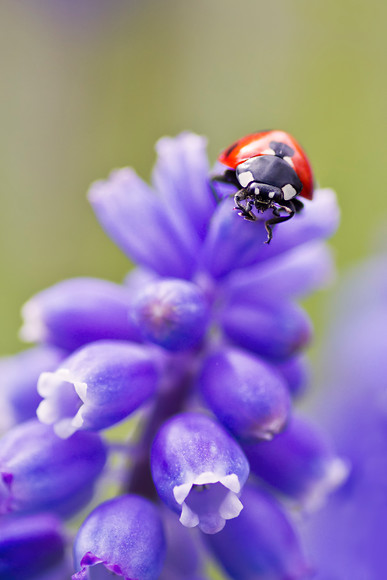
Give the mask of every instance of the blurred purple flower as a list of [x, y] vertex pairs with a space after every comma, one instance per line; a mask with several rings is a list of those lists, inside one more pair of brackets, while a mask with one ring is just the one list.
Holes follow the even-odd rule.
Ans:
[[387, 260], [384, 256], [373, 260], [354, 271], [343, 285], [333, 313], [332, 327], [327, 339], [325, 349], [324, 368], [329, 369], [325, 381], [331, 386], [316, 402], [316, 415], [330, 436], [338, 452], [349, 462], [350, 474], [346, 484], [333, 495], [325, 507], [304, 522], [303, 533], [306, 546], [318, 580], [350, 578], [356, 580], [383, 578], [387, 564], [385, 540], [387, 533], [387, 396], [386, 385], [387, 365], [387, 335], [386, 331], [387, 311]]

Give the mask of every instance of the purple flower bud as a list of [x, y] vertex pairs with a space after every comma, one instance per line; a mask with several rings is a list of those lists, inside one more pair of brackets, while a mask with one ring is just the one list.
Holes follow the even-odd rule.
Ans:
[[162, 426], [155, 438], [151, 452], [151, 466], [154, 482], [161, 499], [173, 510], [180, 514], [180, 522], [187, 527], [197, 526], [206, 533], [215, 533], [224, 527], [226, 520], [237, 517], [243, 506], [239, 500], [238, 496], [248, 476], [249, 470], [248, 463], [241, 449], [234, 439], [218, 424], [207, 416], [197, 413], [186, 413], [174, 416]]
[[165, 555], [165, 539], [161, 520], [157, 508], [149, 501], [141, 497], [133, 495], [124, 495], [103, 503], [91, 512], [79, 529], [74, 546], [75, 565], [78, 572], [72, 576], [73, 580], [83, 580], [89, 578], [101, 580], [111, 578], [112, 574], [125, 579], [148, 580], [157, 580], [160, 575]]
[[55, 432], [62, 437], [68, 437], [78, 429], [89, 430], [99, 430], [109, 427], [127, 417], [154, 394], [158, 381], [158, 372], [150, 351], [146, 347], [129, 342], [113, 341], [99, 341], [81, 348], [64, 361], [58, 371], [43, 373], [38, 380], [38, 391], [44, 399], [40, 404], [36, 412], [41, 422], [48, 424], [53, 424]]
[[189, 278], [196, 265], [197, 248], [191, 246], [180, 230], [176, 229], [160, 199], [136, 174], [132, 169], [126, 168], [112, 172], [107, 181], [100, 181], [93, 184], [89, 193], [89, 200], [101, 224], [113, 241], [134, 261], [164, 276]]
[[46, 580], [63, 579], [69, 576], [69, 567], [65, 557], [65, 540], [60, 521], [54, 516], [50, 514], [40, 514], [31, 516], [3, 516], [0, 520], [0, 578], [7, 580]]
[[94, 483], [102, 471], [106, 460], [106, 449], [99, 435], [90, 433], [76, 433], [71, 438], [64, 440], [56, 436], [51, 427], [42, 424], [34, 419], [11, 429], [0, 441], [0, 513], [51, 511], [63, 515], [70, 516], [86, 504], [92, 496]]
[[271, 441], [244, 445], [243, 447], [250, 462], [251, 472], [283, 494], [303, 504], [306, 509], [311, 510], [318, 508], [324, 501], [327, 495], [345, 480], [349, 471], [346, 463], [333, 454], [324, 438], [312, 424], [297, 416], [293, 416], [284, 431]]
[[175, 279], [166, 279], [148, 284], [133, 303], [132, 317], [139, 329], [144, 339], [170, 350], [175, 351], [187, 349], [196, 345], [202, 338], [205, 332], [209, 317], [208, 306], [204, 295], [200, 288], [191, 282]]
[[36, 410], [41, 400], [36, 387], [39, 376], [43, 371], [53, 371], [65, 356], [64, 352], [54, 347], [42, 346], [27, 350], [16, 355], [0, 359], [0, 431], [6, 430], [16, 424], [27, 420], [36, 417]]
[[239, 517], [233, 520], [218, 534], [205, 537], [206, 543], [226, 572], [234, 580], [251, 580], [255, 579], [264, 580], [299, 580], [309, 577], [308, 570], [294, 529], [279, 505], [274, 498], [260, 490], [251, 486], [246, 486], [243, 491], [242, 498], [245, 508]]
[[22, 339], [28, 342], [41, 342], [55, 345], [68, 351], [72, 351], [87, 343], [102, 339], [133, 340], [139, 340], [139, 334], [129, 319], [129, 311], [131, 300], [130, 292], [123, 286], [103, 280], [91, 278], [76, 278], [63, 281], [39, 293], [30, 299], [24, 306], [22, 310], [24, 324], [20, 332]]
[[208, 356], [204, 363], [202, 372], [199, 381], [201, 392], [207, 404], [224, 426], [236, 437], [249, 440], [262, 439], [270, 439], [277, 433], [283, 429], [290, 410], [290, 397], [288, 389], [280, 374], [272, 367], [255, 356], [244, 351], [226, 347], [221, 351]]
[[309, 343], [312, 333], [311, 323], [305, 312], [298, 305], [285, 301], [274, 302], [257, 294], [255, 303], [246, 302], [241, 298], [240, 303], [236, 303], [230, 307], [225, 306], [221, 314], [221, 324], [226, 335], [238, 345], [259, 355], [274, 361], [282, 360], [292, 356]]

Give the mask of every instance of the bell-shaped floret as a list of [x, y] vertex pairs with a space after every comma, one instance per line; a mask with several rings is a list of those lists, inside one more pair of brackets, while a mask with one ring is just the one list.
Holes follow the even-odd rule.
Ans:
[[105, 465], [107, 452], [104, 444], [98, 435], [93, 433], [80, 432], [65, 440], [58, 437], [50, 426], [44, 425], [36, 420], [32, 420], [12, 428], [0, 441], [0, 513], [17, 512], [33, 512], [50, 511], [65, 516], [70, 516], [84, 506], [92, 498], [94, 485]]
[[217, 422], [200, 413], [184, 413], [173, 417], [162, 426], [155, 438], [151, 452], [151, 466], [154, 483], [161, 498], [170, 508], [180, 514], [180, 522], [187, 527], [198, 527], [206, 533], [215, 533], [224, 527], [226, 520], [237, 517], [243, 507], [238, 497], [249, 473], [249, 467], [245, 456], [238, 444]]
[[38, 418], [44, 423], [54, 425], [55, 432], [62, 437], [68, 437], [77, 430], [100, 430], [109, 427], [125, 418], [137, 409], [154, 394], [158, 384], [158, 371], [155, 358], [147, 347], [129, 342], [113, 341], [99, 341], [83, 347], [62, 362], [61, 367], [54, 372], [41, 373], [38, 383], [38, 392], [44, 398], [37, 410]]
[[157, 508], [149, 501], [139, 496], [133, 495], [124, 495], [102, 503], [93, 510], [80, 527], [74, 545], [75, 565], [77, 572], [72, 576], [73, 580], [109, 580], [112, 576], [122, 578], [126, 580], [158, 580], [162, 568], [166, 550], [164, 533], [161, 519]]

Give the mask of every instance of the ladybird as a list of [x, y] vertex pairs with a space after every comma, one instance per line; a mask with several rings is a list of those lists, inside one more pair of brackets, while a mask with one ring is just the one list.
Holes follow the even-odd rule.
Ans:
[[239, 190], [234, 194], [235, 208], [244, 219], [255, 222], [257, 215], [252, 209], [261, 214], [271, 208], [273, 216], [264, 222], [268, 237], [265, 243], [270, 243], [272, 236], [272, 226], [278, 223], [287, 221], [304, 207], [299, 197], [311, 200], [313, 196], [313, 174], [308, 158], [296, 140], [286, 132], [278, 130], [271, 130], [250, 134], [238, 140], [222, 152], [218, 157], [218, 161], [227, 167], [221, 175], [213, 176], [211, 180], [235, 185]]

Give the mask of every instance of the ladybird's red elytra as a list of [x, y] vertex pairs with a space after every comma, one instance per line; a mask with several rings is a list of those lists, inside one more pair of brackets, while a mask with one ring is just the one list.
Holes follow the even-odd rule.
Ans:
[[232, 169], [236, 169], [237, 165], [253, 157], [263, 155], [270, 151], [270, 142], [284, 143], [294, 150], [294, 154], [291, 158], [295, 170], [303, 185], [300, 196], [309, 199], [313, 199], [313, 173], [308, 159], [304, 151], [294, 138], [286, 132], [278, 130], [273, 130], [254, 133], [246, 136], [238, 140], [219, 155], [218, 160], [223, 164]]
[[238, 189], [234, 196], [235, 204], [240, 216], [254, 222], [257, 218], [256, 212], [263, 213], [267, 210], [272, 210], [272, 217], [264, 222], [268, 235], [266, 242], [269, 243], [272, 237], [272, 231], [271, 226], [289, 219], [302, 209], [303, 205], [299, 197], [311, 200], [313, 196], [313, 173], [307, 156], [296, 140], [286, 132], [279, 130], [272, 130], [253, 133], [238, 140], [223, 151], [218, 157], [218, 161], [226, 166], [224, 174], [212, 177], [213, 181], [226, 182], [235, 185]]

